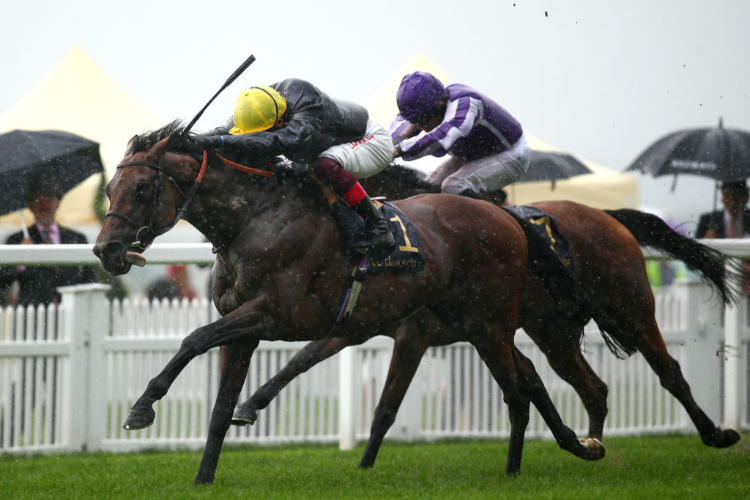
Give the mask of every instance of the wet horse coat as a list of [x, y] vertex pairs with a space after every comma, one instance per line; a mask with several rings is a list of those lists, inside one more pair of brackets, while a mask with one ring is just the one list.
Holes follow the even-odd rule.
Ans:
[[[677, 398], [687, 411], [706, 445], [722, 448], [733, 445], [741, 437], [733, 430], [720, 430], [694, 400], [677, 361], [669, 355], [654, 316], [654, 297], [646, 275], [644, 258], [639, 245], [652, 246], [682, 260], [714, 288], [725, 303], [732, 302], [739, 275], [734, 269], [725, 270], [721, 254], [675, 232], [655, 216], [632, 210], [603, 211], [572, 202], [552, 201], [531, 204], [555, 217], [559, 229], [572, 248], [575, 264], [574, 276], [587, 293], [625, 330], [640, 333], [638, 349], [660, 378], [661, 384]], [[581, 398], [589, 416], [589, 437], [601, 440], [607, 411], [607, 386], [591, 368], [580, 352], [584, 323], [568, 317], [564, 305], [556, 304], [534, 280], [526, 279], [520, 324], [545, 354], [551, 366], [561, 378], [572, 385]], [[398, 409], [425, 351], [431, 346], [442, 346], [462, 340], [460, 335], [439, 323], [426, 311], [394, 331], [394, 354], [382, 396], [374, 417], [369, 441], [360, 466], [372, 467], [386, 432], [394, 422]], [[265, 408], [281, 389], [298, 375], [344, 348], [359, 343], [355, 338], [338, 338], [312, 343], [305, 347], [277, 374], [235, 410], [234, 423], [240, 426], [257, 420], [257, 410]], [[400, 167], [391, 167], [379, 175], [363, 180], [363, 185], [369, 193], [396, 199], [422, 193], [439, 191], [439, 187], [426, 184], [413, 172]], [[428, 333], [415, 335], [415, 329]]]
[[[198, 329], [185, 338], [180, 349], [133, 406], [123, 426], [129, 429], [143, 428], [154, 422], [153, 403], [163, 397], [178, 374], [193, 358], [216, 346], [222, 346], [222, 372], [220, 386], [209, 427], [209, 436], [195, 483], [212, 483], [223, 441], [253, 352], [260, 340], [311, 340], [323, 338], [331, 324], [353, 262], [344, 253], [343, 241], [314, 182], [303, 176], [287, 177], [284, 183], [265, 176], [240, 173], [211, 161], [209, 166], [190, 155], [169, 150], [168, 134], [180, 134], [175, 125], [134, 142], [106, 188], [111, 206], [93, 250], [105, 269], [116, 275], [129, 272], [128, 250], [137, 237], [142, 248], [150, 239], [171, 227], [183, 208], [184, 217], [220, 249], [213, 272], [214, 301], [223, 318]], [[513, 218], [493, 205], [456, 196], [427, 195], [396, 203], [419, 230], [428, 264], [422, 276], [369, 276], [366, 289], [343, 334], [366, 337], [391, 331], [397, 322], [423, 307], [436, 311], [443, 321], [452, 322], [475, 347], [502, 388], [513, 423], [508, 468], [511, 473], [519, 470], [530, 399], [537, 405], [561, 447], [585, 459], [600, 459], [604, 451], [594, 444], [580, 444], [572, 430], [564, 426], [532, 366], [523, 360], [513, 345], [513, 336], [518, 324], [522, 286], [527, 264], [527, 247], [523, 231]]]

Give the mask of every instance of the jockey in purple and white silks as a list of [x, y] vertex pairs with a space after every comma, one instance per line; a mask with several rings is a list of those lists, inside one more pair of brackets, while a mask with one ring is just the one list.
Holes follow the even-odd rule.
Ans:
[[438, 79], [426, 72], [415, 72], [404, 77], [397, 93], [397, 102], [400, 113], [389, 128], [396, 145], [394, 154], [407, 160], [411, 160], [430, 155], [441, 157], [448, 154], [449, 158], [427, 177], [427, 181], [441, 186], [443, 192], [475, 197], [481, 192], [494, 192], [521, 178], [529, 168], [531, 151], [520, 124], [509, 112], [487, 97], [465, 85], [455, 84], [444, 87]]

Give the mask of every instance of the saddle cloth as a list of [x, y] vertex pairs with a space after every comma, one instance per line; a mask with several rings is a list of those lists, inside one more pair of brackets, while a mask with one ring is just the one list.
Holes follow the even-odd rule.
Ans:
[[521, 218], [530, 223], [537, 233], [545, 239], [565, 267], [569, 272], [573, 272], [574, 266], [572, 252], [568, 242], [559, 231], [557, 225], [555, 218], [549, 214], [535, 207], [525, 206], [510, 206], [505, 208], [511, 211]]
[[373, 200], [387, 221], [396, 241], [396, 246], [393, 252], [388, 257], [380, 259], [371, 259], [367, 268], [367, 274], [399, 273], [416, 274], [422, 274], [425, 266], [425, 258], [418, 231], [404, 213], [391, 203]]

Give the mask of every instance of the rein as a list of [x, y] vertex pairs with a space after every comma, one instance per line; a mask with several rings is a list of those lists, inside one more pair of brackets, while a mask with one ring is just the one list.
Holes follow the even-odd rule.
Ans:
[[220, 160], [226, 165], [236, 170], [243, 172], [248, 173], [259, 176], [266, 177], [272, 177], [274, 172], [265, 170], [253, 168], [241, 165], [237, 163], [231, 161], [217, 154]]
[[[153, 230], [153, 217], [156, 209], [160, 203], [161, 189], [164, 175], [161, 156], [158, 163], [132, 161], [119, 163], [115, 168], [119, 169], [128, 166], [140, 165], [155, 169], [158, 173], [155, 184], [154, 193], [149, 207], [143, 213], [137, 222], [121, 212], [110, 210], [104, 216], [113, 216], [125, 221], [134, 227], [138, 228], [135, 241], [129, 247], [143, 253], [153, 242], [155, 238], [169, 231], [182, 219], [199, 188], [208, 166], [208, 152], [204, 149], [202, 164], [196, 180], [186, 195], [172, 176], [166, 176], [185, 199], [182, 207], [178, 209], [175, 219], [169, 226], [157, 232]], [[275, 174], [271, 171], [252, 168], [233, 162], [217, 154], [220, 160], [226, 165], [236, 170], [270, 179]], [[226, 243], [212, 249], [213, 253], [217, 253], [222, 249], [227, 247], [248, 225], [256, 213], [268, 185], [267, 181], [252, 211], [244, 222], [237, 234]], [[148, 216], [148, 224], [144, 223]]]

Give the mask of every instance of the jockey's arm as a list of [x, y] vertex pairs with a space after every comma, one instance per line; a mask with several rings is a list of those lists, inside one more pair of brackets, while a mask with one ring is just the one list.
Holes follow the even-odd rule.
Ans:
[[229, 130], [234, 126], [232, 117], [231, 116], [224, 126], [221, 126], [207, 132], [199, 134], [195, 134], [206, 137], [211, 137], [227, 135], [229, 134]]
[[292, 120], [288, 121], [280, 129], [247, 134], [231, 135], [224, 135], [225, 147], [237, 149], [258, 158], [268, 158], [285, 154], [291, 149], [295, 149], [310, 138], [319, 127], [316, 117], [301, 113], [297, 113]]
[[430, 132], [401, 141], [397, 149], [400, 155], [408, 161], [430, 155], [442, 156], [450, 149], [457, 140], [468, 135], [474, 127], [479, 116], [482, 104], [480, 100], [469, 97], [463, 97], [448, 103], [443, 122]]
[[400, 118], [396, 118], [391, 124], [389, 128], [389, 132], [395, 144], [399, 143], [406, 139], [419, 135], [420, 131], [416, 126], [405, 120], [401, 120]]

